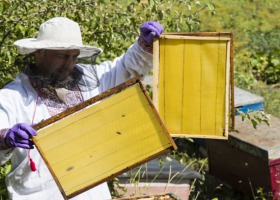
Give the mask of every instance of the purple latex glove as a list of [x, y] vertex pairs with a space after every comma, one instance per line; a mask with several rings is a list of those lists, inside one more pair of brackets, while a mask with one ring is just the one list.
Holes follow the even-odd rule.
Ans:
[[154, 37], [159, 37], [161, 33], [162, 33], [164, 29], [162, 25], [159, 23], [154, 21], [150, 21], [142, 24], [140, 28], [140, 37], [141, 37], [147, 42], [150, 44], [153, 42]]
[[14, 125], [12, 128], [7, 131], [5, 137], [5, 141], [7, 145], [8, 146], [12, 148], [13, 147], [19, 147], [27, 149], [32, 149], [34, 148], [34, 144], [32, 140], [31, 141], [31, 136], [36, 136], [37, 134], [37, 133], [30, 125], [22, 123], [21, 123]]

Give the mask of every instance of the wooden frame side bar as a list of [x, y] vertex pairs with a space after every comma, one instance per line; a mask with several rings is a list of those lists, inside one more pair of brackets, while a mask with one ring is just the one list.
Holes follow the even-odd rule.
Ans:
[[158, 98], [159, 80], [159, 55], [160, 51], [159, 48], [159, 40], [160, 39], [156, 38], [153, 43], [153, 103], [156, 109], [158, 109]]
[[230, 73], [231, 77], [230, 76], [231, 82], [231, 121], [232, 119], [230, 130], [231, 128], [231, 131], [235, 129], [235, 108], [234, 91], [234, 56], [233, 39], [233, 34], [231, 34], [230, 47], [231, 45], [230, 52], [230, 67], [231, 65], [230, 71], [231, 69]]

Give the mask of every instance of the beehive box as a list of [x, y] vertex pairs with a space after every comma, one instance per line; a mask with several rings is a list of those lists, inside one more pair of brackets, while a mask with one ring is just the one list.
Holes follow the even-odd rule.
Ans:
[[84, 102], [66, 111], [36, 125], [34, 127], [38, 132], [38, 136], [33, 138], [35, 144], [46, 163], [60, 190], [65, 199], [71, 198], [130, 169], [142, 164], [157, 157], [167, 153], [176, 146], [159, 117], [140, 80], [136, 78], [126, 82], [123, 84]]
[[280, 123], [280, 119], [274, 116], [270, 117], [271, 128], [264, 123], [257, 126], [257, 129], [254, 129], [250, 121], [242, 121], [241, 116], [236, 116], [236, 128], [238, 132], [231, 132], [230, 131], [228, 141], [207, 140], [207, 144], [210, 173], [221, 180], [229, 184], [234, 188], [255, 198], [258, 189], [263, 189], [263, 195], [267, 194], [267, 199], [271, 199], [275, 200], [280, 199]]
[[153, 45], [154, 51], [154, 58], [153, 62], [154, 66], [153, 77], [153, 102], [158, 111], [170, 134], [175, 137], [184, 137], [226, 139], [228, 135], [228, 130], [234, 126], [233, 69], [233, 42], [231, 33], [194, 33], [178, 34], [168, 33], [161, 35], [160, 39], [155, 40]]

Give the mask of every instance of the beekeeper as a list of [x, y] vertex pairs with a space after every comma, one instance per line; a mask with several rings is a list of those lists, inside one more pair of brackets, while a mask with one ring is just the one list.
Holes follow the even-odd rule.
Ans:
[[[32, 125], [61, 112], [73, 106], [105, 91], [139, 74], [145, 75], [152, 69], [152, 42], [154, 37], [158, 37], [162, 33], [163, 28], [159, 23], [151, 21], [143, 24], [140, 28], [141, 35], [134, 44], [121, 56], [111, 61], [106, 61], [99, 65], [89, 64], [76, 64], [77, 58], [88, 57], [94, 57], [100, 54], [102, 49], [91, 46], [87, 46], [83, 44], [79, 25], [75, 22], [67, 18], [61, 17], [55, 17], [43, 23], [40, 27], [38, 37], [18, 40], [14, 43], [20, 54], [34, 56], [34, 63], [29, 63], [26, 70], [18, 75], [15, 80], [10, 83], [0, 90], [0, 155], [1, 165], [11, 160], [12, 168], [5, 179], [10, 199], [31, 200], [58, 200], [63, 198], [45, 163], [38, 152], [31, 139], [31, 136], [36, 136], [37, 132], [32, 128]], [[88, 200], [111, 199], [107, 183], [103, 183], [73, 198], [74, 199]]]

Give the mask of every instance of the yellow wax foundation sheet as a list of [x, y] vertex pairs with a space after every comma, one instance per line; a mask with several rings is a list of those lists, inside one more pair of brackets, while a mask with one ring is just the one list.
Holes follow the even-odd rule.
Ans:
[[38, 136], [32, 138], [35, 144], [47, 165], [65, 199], [71, 198], [95, 186], [131, 169], [167, 153], [176, 148], [176, 146], [166, 129], [159, 116], [138, 76], [122, 84], [84, 102], [34, 126], [38, 132]]
[[170, 134], [175, 137], [211, 138], [214, 139], [227, 139], [229, 128], [233, 128], [234, 122], [234, 108], [233, 88], [232, 33], [205, 33], [179, 34], [167, 33], [162, 34], [160, 38], [155, 40], [153, 44], [154, 52], [154, 58], [153, 62], [154, 66], [153, 75], [153, 102]]

